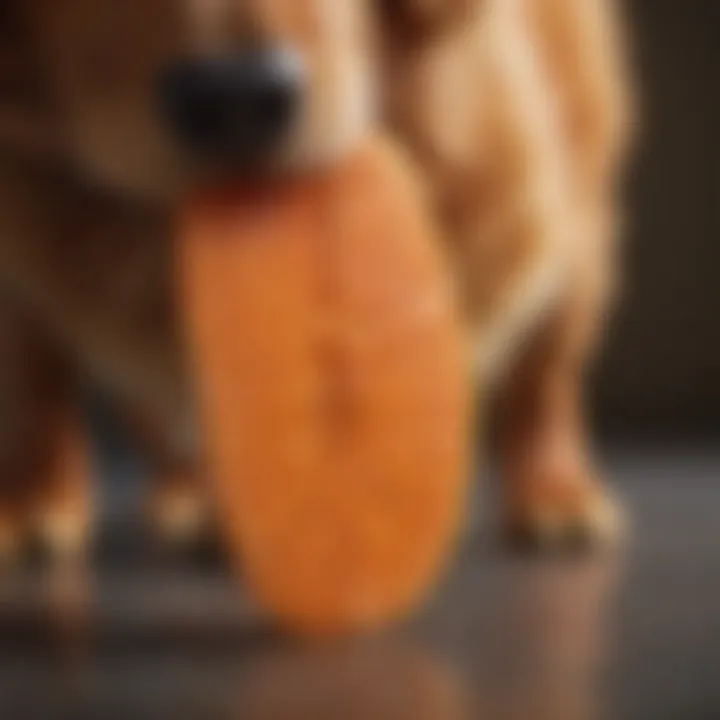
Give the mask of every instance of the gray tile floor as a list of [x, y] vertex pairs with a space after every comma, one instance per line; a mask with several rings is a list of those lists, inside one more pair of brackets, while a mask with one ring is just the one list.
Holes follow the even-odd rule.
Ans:
[[512, 558], [499, 552], [486, 529], [474, 531], [448, 580], [418, 619], [384, 636], [314, 648], [302, 647], [277, 636], [221, 571], [192, 572], [165, 567], [139, 540], [133, 530], [113, 520], [107, 558], [90, 578], [5, 581], [0, 587], [0, 718], [10, 720], [68, 718], [294, 720], [596, 720], [698, 720], [720, 718], [720, 454], [700, 451], [660, 455], [657, 451], [611, 456], [608, 464], [632, 511], [633, 530], [626, 548], [617, 556], [582, 560], [546, 561]]

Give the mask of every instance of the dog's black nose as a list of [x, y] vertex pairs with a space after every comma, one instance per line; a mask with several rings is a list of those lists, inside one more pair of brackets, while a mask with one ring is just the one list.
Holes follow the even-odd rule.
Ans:
[[240, 163], [257, 161], [273, 152], [291, 127], [303, 90], [303, 67], [300, 57], [289, 51], [260, 50], [226, 56], [185, 59], [169, 68], [162, 79], [161, 93], [164, 114], [180, 140], [189, 150], [209, 159]]

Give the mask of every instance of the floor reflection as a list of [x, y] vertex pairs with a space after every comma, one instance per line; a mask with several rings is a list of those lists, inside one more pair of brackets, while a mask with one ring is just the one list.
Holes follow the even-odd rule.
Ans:
[[233, 718], [245, 720], [468, 720], [472, 717], [464, 689], [456, 673], [435, 655], [416, 643], [384, 640], [376, 642], [347, 644], [339, 647], [288, 650], [251, 663], [241, 672]]
[[571, 561], [537, 561], [511, 567], [499, 572], [495, 632], [487, 632], [476, 641], [485, 644], [485, 657], [472, 663], [479, 693], [489, 718], [517, 720], [598, 720], [607, 716], [602, 684], [604, 670], [613, 653], [615, 601], [619, 567], [615, 558], [606, 557]]
[[0, 702], [7, 715], [8, 680], [15, 677], [12, 699], [26, 709], [23, 717], [53, 718], [56, 709], [88, 717], [161, 717], [244, 720], [593, 720], [605, 717], [601, 678], [612, 649], [615, 588], [620, 572], [614, 557], [579, 560], [533, 561], [501, 560], [472, 562], [461, 567], [435, 603], [418, 621], [385, 637], [310, 647], [281, 638], [251, 614], [231, 611], [241, 605], [228, 584], [220, 602], [201, 592], [202, 584], [176, 584], [164, 595], [176, 597], [173, 606], [148, 585], [148, 602], [126, 602], [119, 592], [102, 591], [83, 573], [55, 575], [34, 588], [26, 588], [26, 599], [34, 592], [36, 629], [46, 640], [23, 666], [22, 638], [16, 637], [15, 651], [0, 684]]

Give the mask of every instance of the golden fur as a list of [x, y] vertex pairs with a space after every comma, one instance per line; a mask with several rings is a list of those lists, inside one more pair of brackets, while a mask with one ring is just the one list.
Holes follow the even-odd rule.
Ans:
[[[387, 63], [389, 122], [414, 151], [427, 176], [432, 198], [444, 223], [463, 292], [482, 387], [501, 381], [499, 432], [506, 519], [510, 529], [531, 537], [563, 542], [581, 531], [597, 536], [617, 530], [617, 512], [597, 481], [586, 443], [581, 390], [584, 365], [603, 322], [616, 270], [614, 251], [617, 218], [617, 186], [632, 124], [629, 80], [625, 64], [621, 20], [615, 0], [458, 0], [454, 2], [406, 0], [401, 15], [392, 1], [390, 17], [402, 20], [396, 31], [390, 24], [384, 47]], [[410, 23], [414, 6], [419, 19]]]
[[445, 233], [464, 299], [481, 388], [502, 381], [501, 460], [506, 477], [507, 519], [515, 529], [558, 533], [578, 524], [597, 530], [607, 519], [607, 504], [593, 477], [584, 441], [579, 397], [583, 362], [602, 317], [614, 266], [611, 250], [616, 209], [615, 187], [628, 132], [628, 105], [615, 0], [139, 0], [100, 3], [91, 0], [0, 0], [0, 331], [4, 340], [0, 387], [3, 415], [0, 436], [0, 549], [21, 533], [34, 531], [46, 477], [38, 462], [55, 447], [53, 423], [39, 424], [32, 418], [69, 411], [78, 377], [90, 376], [110, 391], [141, 430], [159, 475], [170, 479], [170, 499], [195, 475], [191, 400], [173, 311], [170, 212], [174, 197], [197, 171], [157, 120], [155, 88], [158, 73], [177, 56], [260, 41], [300, 48], [309, 69], [308, 93], [300, 121], [272, 161], [275, 171], [295, 171], [334, 159], [364, 131], [376, 107], [417, 159]]

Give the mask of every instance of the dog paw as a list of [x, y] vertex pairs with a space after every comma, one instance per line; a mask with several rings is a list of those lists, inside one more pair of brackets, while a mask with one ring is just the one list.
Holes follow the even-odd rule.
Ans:
[[512, 545], [521, 549], [553, 552], [567, 550], [605, 548], [616, 545], [626, 531], [626, 518], [622, 506], [601, 483], [587, 478], [560, 476], [527, 481], [517, 490], [506, 511], [505, 526], [506, 537]]
[[225, 568], [227, 560], [223, 543], [206, 495], [200, 486], [186, 485], [182, 487], [174, 486], [164, 486], [156, 489], [151, 498], [147, 508], [146, 517], [149, 531], [157, 549], [165, 562], [180, 567], [194, 567], [204, 569]]
[[32, 521], [33, 538], [42, 554], [53, 563], [81, 562], [86, 555], [90, 542], [91, 531], [89, 518], [84, 509], [65, 504], [58, 504], [35, 511]]
[[206, 500], [200, 488], [186, 486], [182, 487], [168, 485], [156, 489], [148, 505], [148, 522], [155, 537], [165, 548], [182, 550], [194, 547], [202, 543], [209, 531], [210, 515]]
[[39, 558], [53, 565], [83, 560], [89, 544], [90, 531], [88, 514], [84, 509], [65, 503], [44, 502], [23, 504], [11, 510], [0, 510], [0, 569], [7, 569]]

